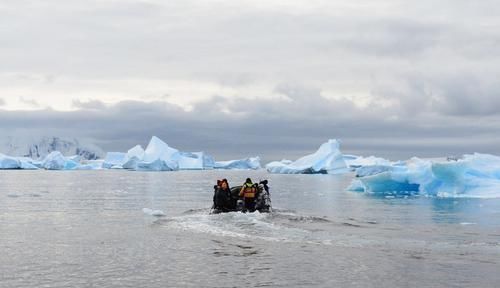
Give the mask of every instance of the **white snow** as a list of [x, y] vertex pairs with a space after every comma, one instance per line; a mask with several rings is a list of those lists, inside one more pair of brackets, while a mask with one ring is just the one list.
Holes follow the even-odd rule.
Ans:
[[271, 173], [290, 174], [318, 174], [316, 173], [333, 174], [348, 172], [348, 168], [342, 154], [339, 149], [339, 143], [336, 139], [331, 139], [321, 145], [315, 153], [302, 157], [291, 163], [280, 161], [272, 162], [266, 165], [266, 169]]

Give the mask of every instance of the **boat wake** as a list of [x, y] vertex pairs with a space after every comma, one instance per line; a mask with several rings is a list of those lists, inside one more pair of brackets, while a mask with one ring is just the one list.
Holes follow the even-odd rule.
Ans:
[[[254, 240], [258, 240], [276, 242], [286, 242], [330, 245], [333, 243], [338, 243], [341, 239], [333, 239], [332, 227], [347, 227], [342, 223], [337, 223], [330, 220], [326, 217], [311, 216], [298, 214], [292, 211], [275, 209], [270, 213], [249, 213], [233, 212], [217, 214], [209, 214], [207, 209], [198, 209], [196, 210], [188, 210], [179, 216], [159, 218], [154, 223], [168, 228], [197, 233], [205, 233], [220, 237], [247, 238]], [[356, 228], [361, 226], [353, 225]]]

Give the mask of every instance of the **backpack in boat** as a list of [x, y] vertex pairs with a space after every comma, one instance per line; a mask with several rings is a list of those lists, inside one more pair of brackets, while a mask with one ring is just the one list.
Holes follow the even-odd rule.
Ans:
[[227, 205], [229, 198], [228, 200], [228, 195], [227, 191], [225, 191], [219, 188], [215, 192], [214, 203], [216, 208], [223, 208]]

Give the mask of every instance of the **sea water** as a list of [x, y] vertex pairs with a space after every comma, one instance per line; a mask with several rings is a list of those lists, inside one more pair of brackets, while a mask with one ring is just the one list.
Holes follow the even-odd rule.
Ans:
[[[264, 171], [212, 171], [149, 172], [107, 171], [0, 171], [0, 287], [277, 287], [499, 287], [500, 276], [500, 199], [478, 199], [390, 195], [378, 196], [346, 190], [354, 176], [350, 174], [340, 175], [284, 175], [268, 174]], [[241, 184], [248, 176], [255, 181], [269, 179], [273, 212], [268, 214], [252, 213], [233, 213], [209, 215], [216, 179], [227, 178], [231, 186]]]

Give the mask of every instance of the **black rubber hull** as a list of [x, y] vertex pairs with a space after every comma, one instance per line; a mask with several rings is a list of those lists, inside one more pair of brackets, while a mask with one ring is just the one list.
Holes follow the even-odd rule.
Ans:
[[257, 211], [261, 213], [267, 213], [271, 212], [271, 204], [270, 197], [268, 192], [264, 191], [260, 185], [259, 188], [259, 196], [256, 202], [255, 210], [251, 211], [247, 210], [244, 206], [238, 206], [237, 204], [239, 199], [239, 194], [242, 186], [236, 186], [231, 188], [231, 199], [226, 207], [217, 207], [211, 210], [211, 214], [216, 214], [232, 212], [242, 212], [244, 213], [249, 212], [253, 212]]

